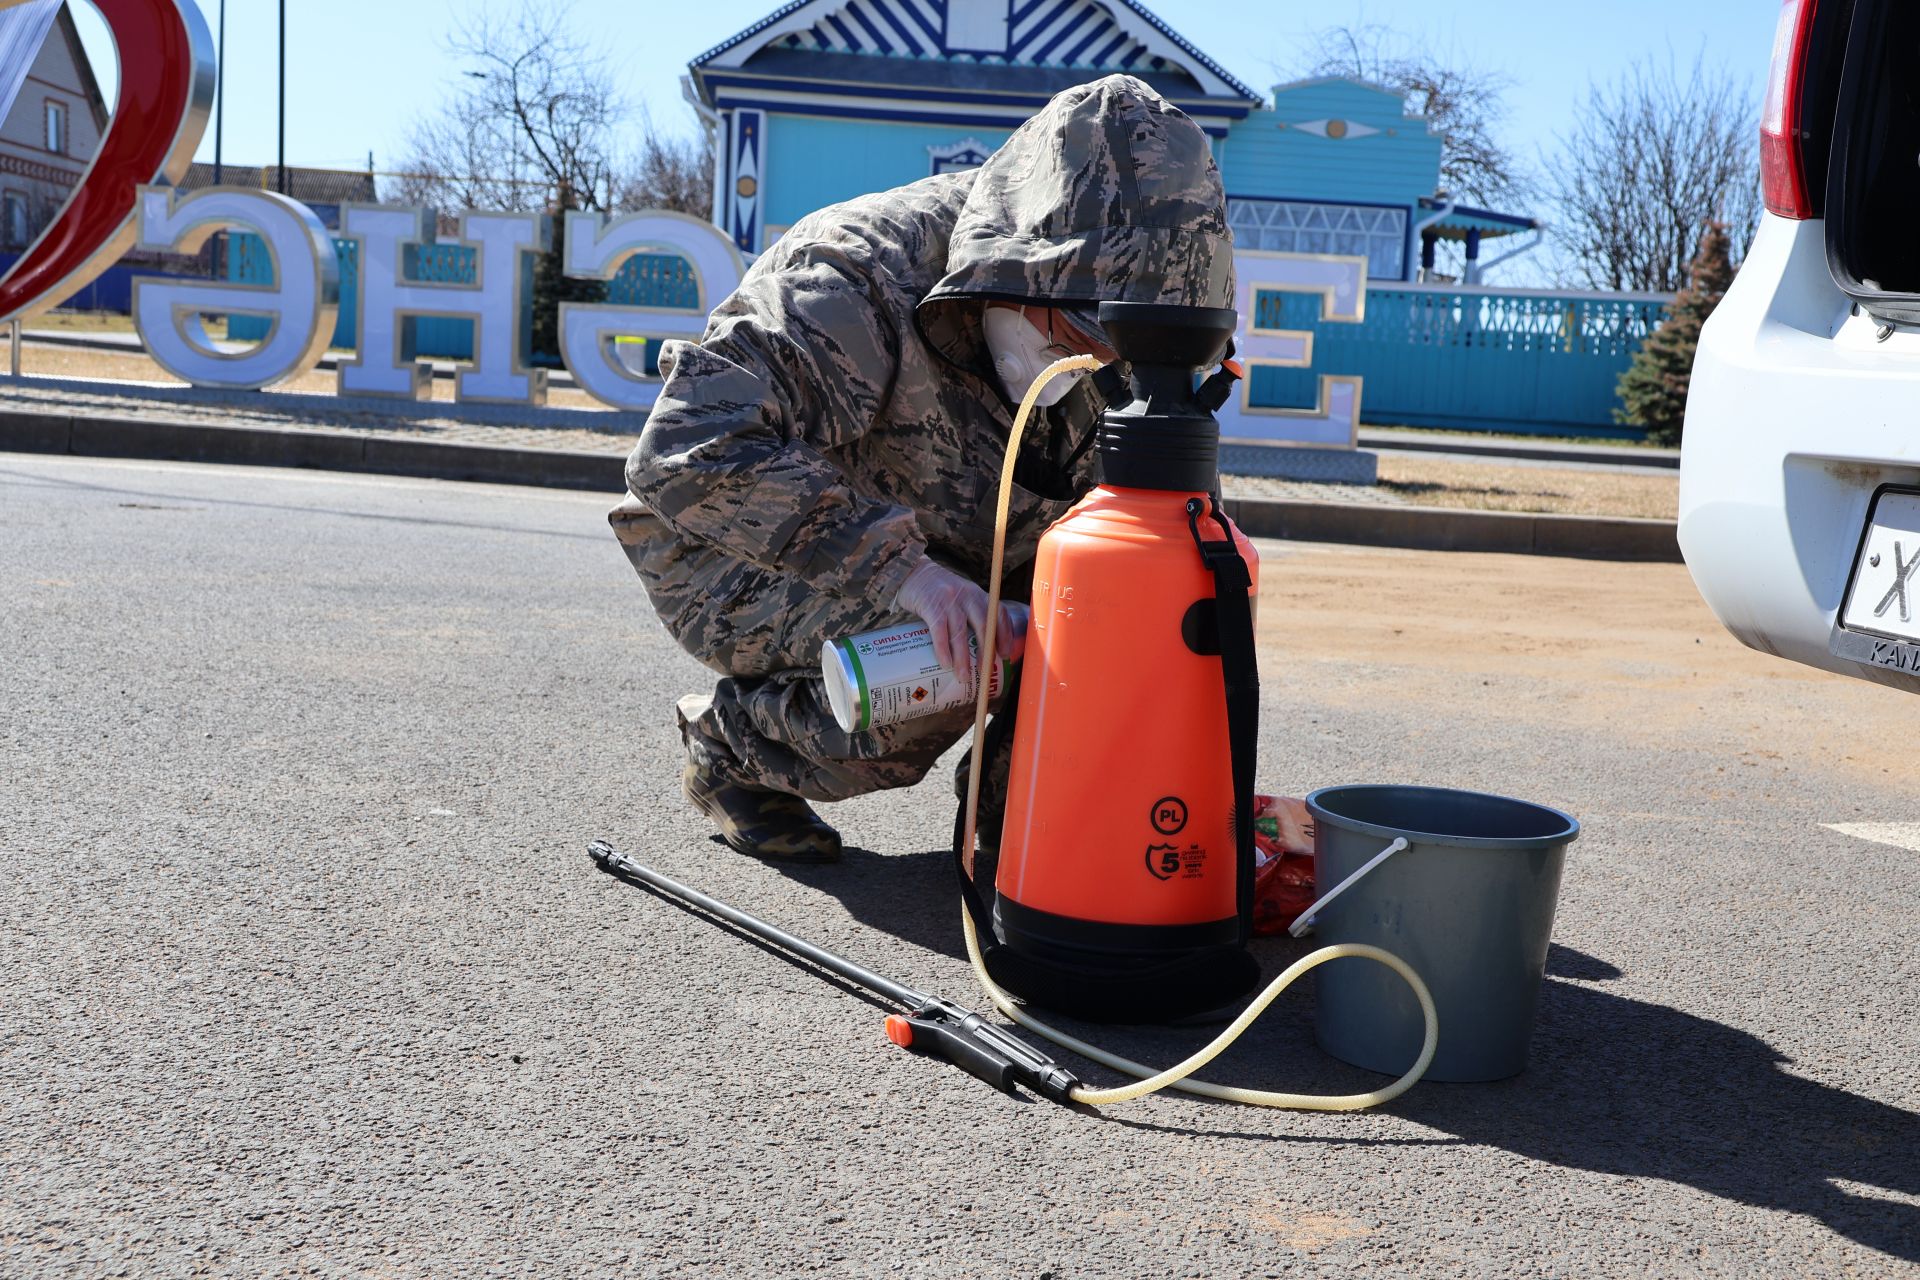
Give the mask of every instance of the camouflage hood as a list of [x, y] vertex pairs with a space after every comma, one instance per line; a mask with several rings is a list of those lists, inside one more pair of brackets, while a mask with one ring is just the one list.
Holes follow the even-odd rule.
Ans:
[[1209, 306], [1233, 306], [1233, 266], [1223, 187], [1204, 132], [1135, 77], [1116, 75], [1063, 91], [1016, 131], [980, 168], [952, 232], [945, 274], [920, 304], [917, 316], [927, 340], [949, 358], [971, 367], [980, 353], [979, 304], [983, 299], [1090, 305], [1105, 300]]
[[[819, 210], [799, 220], [760, 256], [734, 293], [716, 307], [699, 342], [669, 341], [660, 353], [661, 391], [626, 468], [632, 498], [614, 511], [614, 525], [669, 627], [693, 653], [735, 675], [756, 677], [804, 652], [811, 666], [826, 635], [799, 626], [793, 600], [826, 594], [856, 603], [871, 626], [891, 617], [900, 584], [929, 557], [985, 582], [1011, 410], [980, 336], [984, 298], [1086, 306], [1103, 299], [1229, 306], [1233, 277], [1222, 186], [1203, 131], [1134, 78], [1115, 77], [1060, 93], [978, 170], [936, 175]], [[1013, 478], [1006, 564], [1016, 597], [1043, 532], [1096, 483], [1097, 453], [1089, 447], [1102, 405], [1084, 378], [1023, 439]]]

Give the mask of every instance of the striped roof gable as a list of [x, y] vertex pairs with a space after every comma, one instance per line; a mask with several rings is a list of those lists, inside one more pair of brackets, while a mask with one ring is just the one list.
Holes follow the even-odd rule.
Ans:
[[711, 65], [738, 65], [760, 49], [942, 60], [985, 65], [1056, 67], [1090, 71], [1185, 72], [1214, 93], [1258, 103], [1262, 100], [1134, 0], [795, 0], [745, 31], [693, 60], [696, 69]]

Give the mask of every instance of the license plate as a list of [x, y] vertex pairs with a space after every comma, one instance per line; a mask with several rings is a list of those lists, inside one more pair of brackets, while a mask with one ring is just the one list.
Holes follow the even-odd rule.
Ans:
[[1899, 671], [1920, 671], [1920, 490], [1888, 487], [1877, 492], [1870, 507], [1848, 587], [1837, 621], [1833, 647], [1835, 653]]
[[1851, 586], [1840, 621], [1850, 630], [1911, 642], [1920, 641], [1920, 493], [1888, 489], [1875, 496], [1854, 568]]

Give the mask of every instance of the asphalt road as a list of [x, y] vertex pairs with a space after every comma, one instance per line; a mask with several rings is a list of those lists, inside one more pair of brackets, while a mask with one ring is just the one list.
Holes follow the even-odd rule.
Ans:
[[[1007, 1096], [887, 1045], [878, 1009], [588, 866], [582, 846], [596, 835], [911, 983], [973, 1001], [942, 847], [951, 814], [944, 785], [832, 808], [853, 849], [841, 866], [782, 872], [725, 851], [680, 799], [671, 700], [705, 678], [659, 631], [591, 496], [349, 476], [0, 456], [0, 1275], [498, 1274], [1071, 1276], [1428, 1275], [1885, 1276], [1920, 1272], [1919, 853], [1825, 825], [1920, 820], [1911, 699], [1746, 654], [1706, 621], [1679, 568], [1266, 545], [1264, 779], [1287, 790], [1340, 781], [1417, 781], [1501, 790], [1571, 809], [1587, 826], [1571, 854], [1530, 1070], [1500, 1085], [1422, 1085], [1380, 1113], [1300, 1116], [1161, 1097], [1094, 1117]], [[1335, 1091], [1380, 1082], [1317, 1051], [1304, 990], [1211, 1072], [1250, 1085]], [[1198, 1032], [1112, 1033], [1119, 1047], [1170, 1061]], [[1304, 948], [1276, 941], [1261, 952], [1276, 967]]]

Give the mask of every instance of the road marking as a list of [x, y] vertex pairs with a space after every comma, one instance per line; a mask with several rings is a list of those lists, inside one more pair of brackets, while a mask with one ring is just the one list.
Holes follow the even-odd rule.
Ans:
[[1920, 852], [1920, 822], [1882, 822], [1878, 823], [1859, 823], [1823, 824], [1829, 829], [1845, 835], [1905, 849], [1911, 851]]

